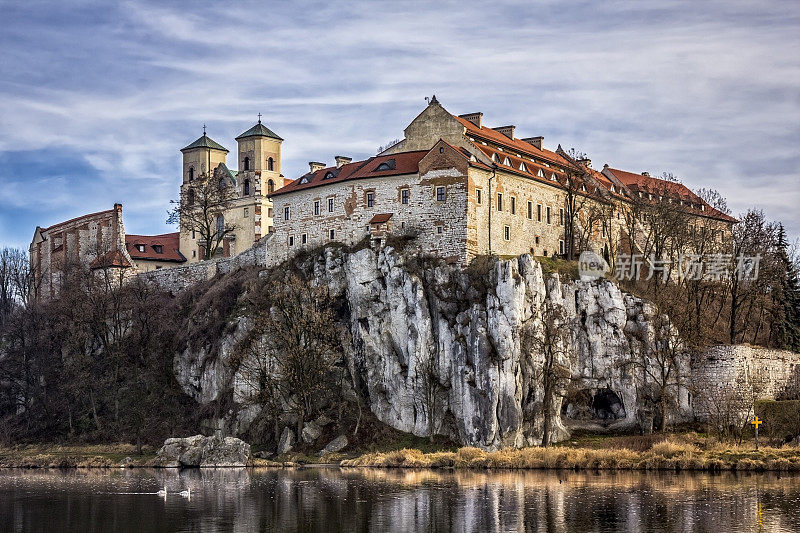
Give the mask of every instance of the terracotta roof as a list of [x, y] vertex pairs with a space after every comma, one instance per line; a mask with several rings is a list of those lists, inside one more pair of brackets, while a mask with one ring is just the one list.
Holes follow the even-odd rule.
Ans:
[[131, 264], [120, 250], [112, 250], [90, 262], [90, 268], [95, 269], [113, 267], [127, 268], [131, 266]]
[[380, 214], [375, 214], [369, 222], [371, 224], [378, 224], [385, 223], [389, 221], [393, 214], [394, 213], [384, 213]]
[[313, 188], [329, 184], [365, 178], [418, 173], [418, 162], [430, 151], [422, 150], [420, 151], [404, 152], [372, 157], [365, 160], [348, 163], [340, 167], [335, 166], [324, 168], [313, 173], [309, 172], [267, 196], [271, 197], [301, 190]]
[[470, 121], [460, 117], [452, 115], [467, 128], [466, 135], [480, 138], [499, 145], [510, 148], [517, 152], [530, 156], [538, 157], [559, 165], [564, 165], [568, 163], [557, 153], [546, 149], [540, 149], [525, 141], [516, 138], [512, 139], [502, 133], [488, 127], [479, 127]]
[[[607, 170], [632, 192], [637, 193], [662, 195], [682, 200], [686, 203], [683, 207], [688, 211], [698, 215], [724, 220], [730, 222], [737, 222], [737, 219], [714, 208], [684, 185], [679, 183], [644, 175], [607, 167]], [[697, 207], [703, 205], [704, 209]]]
[[[168, 262], [185, 262], [186, 260], [179, 250], [180, 234], [177, 232], [151, 236], [126, 234], [126, 247], [130, 256], [134, 259], [163, 261]], [[146, 248], [144, 252], [140, 252], [136, 245], [142, 245]], [[161, 246], [161, 253], [156, 252], [155, 246]]]

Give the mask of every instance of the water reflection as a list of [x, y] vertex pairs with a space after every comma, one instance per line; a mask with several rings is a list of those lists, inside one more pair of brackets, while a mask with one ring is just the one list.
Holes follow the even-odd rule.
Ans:
[[[749, 531], [800, 531], [800, 477], [770, 474], [613, 473], [555, 472], [391, 470], [312, 468], [308, 469], [130, 470], [0, 470], [0, 529], [4, 531], [499, 531]], [[155, 493], [166, 486], [165, 498]]]

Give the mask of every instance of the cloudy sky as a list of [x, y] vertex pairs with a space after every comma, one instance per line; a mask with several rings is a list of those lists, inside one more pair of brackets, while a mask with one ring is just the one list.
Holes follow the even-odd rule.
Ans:
[[197, 138], [206, 123], [210, 137], [235, 151], [234, 137], [254, 124], [257, 114], [284, 139], [284, 174], [293, 179], [306, 171], [308, 160], [332, 162], [335, 153], [365, 158], [396, 137], [425, 104], [424, 97], [435, 93], [445, 108], [456, 114], [481, 111], [488, 126], [515, 124], [518, 137], [544, 135], [546, 147], [574, 147], [590, 155], [596, 169], [607, 163], [633, 172], [674, 173], [692, 188], [713, 187], [724, 193], [735, 215], [754, 205], [785, 224], [794, 238], [800, 233], [800, 2], [771, 2], [551, 2], [285, 2], [49, 2], [0, 0], [0, 15], [4, 21], [0, 47], [0, 245], [27, 246], [35, 228], [122, 203], [128, 233], [158, 233], [171, 230], [165, 223], [169, 200], [176, 197], [180, 176], [180, 148]]

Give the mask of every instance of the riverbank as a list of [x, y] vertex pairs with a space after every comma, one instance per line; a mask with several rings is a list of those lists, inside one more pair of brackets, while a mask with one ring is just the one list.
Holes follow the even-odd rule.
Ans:
[[[762, 447], [756, 452], [752, 444], [741, 445], [721, 441], [689, 432], [683, 434], [640, 436], [615, 436], [587, 434], [548, 448], [534, 447], [519, 449], [507, 449], [491, 452], [469, 447], [458, 448], [444, 444], [418, 447], [406, 440], [395, 442], [401, 446], [393, 448], [386, 443], [377, 449], [353, 449], [348, 452], [320, 456], [297, 453], [269, 457], [253, 457], [249, 464], [254, 467], [291, 467], [315, 465], [330, 465], [348, 467], [454, 469], [538, 469], [609, 470], [773, 471], [800, 472], [800, 446]], [[70, 445], [37, 444], [0, 447], [0, 468], [84, 468], [153, 467], [156, 451], [152, 446], [144, 446], [140, 455], [133, 444], [116, 444]]]
[[560, 446], [511, 449], [489, 452], [475, 448], [461, 448], [454, 452], [423, 453], [414, 449], [406, 449], [389, 452], [368, 453], [356, 458], [342, 460], [340, 465], [346, 467], [482, 469], [563, 469], [586, 470], [626, 470], [765, 471], [800, 472], [800, 447], [762, 447], [757, 451], [750, 447], [722, 444], [703, 449], [695, 444], [671, 439], [653, 444], [648, 450], [635, 450], [627, 448], [596, 448]]

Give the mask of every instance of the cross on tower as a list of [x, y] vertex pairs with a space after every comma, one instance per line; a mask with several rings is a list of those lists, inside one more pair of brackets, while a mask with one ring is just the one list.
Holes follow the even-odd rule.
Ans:
[[258, 113], [258, 122], [260, 125], [261, 121], [261, 118], [262, 114], [260, 113]]
[[206, 126], [204, 123], [203, 128], [203, 134], [205, 137], [206, 133]]

